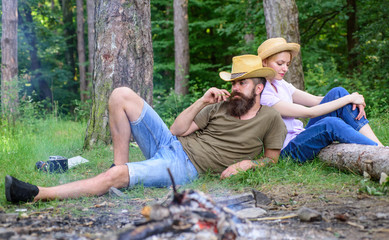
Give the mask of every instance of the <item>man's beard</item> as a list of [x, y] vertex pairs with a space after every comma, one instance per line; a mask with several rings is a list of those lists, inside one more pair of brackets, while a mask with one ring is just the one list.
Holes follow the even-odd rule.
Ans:
[[[256, 94], [255, 93], [255, 89], [252, 90], [251, 96], [247, 97], [241, 93], [237, 92], [232, 92], [230, 97], [229, 98], [227, 106], [227, 113], [235, 117], [240, 117], [245, 114], [254, 106]], [[239, 96], [241, 98], [234, 98], [235, 96]]]

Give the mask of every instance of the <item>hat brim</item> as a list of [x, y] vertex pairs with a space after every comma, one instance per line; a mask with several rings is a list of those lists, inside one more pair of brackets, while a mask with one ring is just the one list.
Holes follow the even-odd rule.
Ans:
[[292, 59], [293, 58], [299, 53], [300, 49], [300, 45], [296, 43], [287, 43], [275, 46], [274, 46], [266, 50], [259, 54], [257, 55], [263, 59], [265, 59], [275, 54], [286, 51], [290, 51], [292, 55]]
[[257, 77], [274, 78], [275, 74], [276, 75], [275, 71], [271, 68], [267, 67], [263, 67], [263, 68], [252, 71], [244, 74], [240, 76], [235, 78], [231, 78], [231, 73], [223, 71], [219, 73], [220, 78], [225, 81], [232, 81], [245, 79]]

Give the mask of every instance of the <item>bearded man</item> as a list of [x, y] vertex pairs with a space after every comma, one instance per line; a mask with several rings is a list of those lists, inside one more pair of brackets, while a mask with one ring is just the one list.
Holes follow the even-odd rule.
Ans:
[[[109, 100], [109, 106], [110, 126], [114, 152], [114, 164], [110, 169], [94, 177], [53, 187], [42, 187], [23, 182], [11, 176], [5, 176], [6, 199], [13, 203], [43, 200], [74, 198], [84, 196], [101, 195], [107, 193], [111, 187], [122, 188], [142, 184], [147, 187], [163, 187], [171, 185], [171, 180], [167, 170], [169, 168], [177, 184], [182, 185], [190, 182], [197, 178], [200, 174], [210, 170], [217, 173], [221, 173], [221, 180], [242, 171], [277, 163], [286, 134], [286, 128], [279, 113], [269, 107], [260, 105], [260, 95], [266, 83], [266, 77], [273, 78], [276, 72], [271, 68], [262, 67], [262, 59], [256, 55], [241, 55], [233, 58], [232, 72], [219, 72], [220, 77], [224, 80], [232, 83], [231, 95], [226, 89], [211, 88], [199, 99], [179, 115], [169, 130], [167, 126], [152, 108], [132, 90], [126, 87], [117, 88], [112, 93]], [[147, 160], [136, 162], [129, 162], [129, 142], [132, 134]]]

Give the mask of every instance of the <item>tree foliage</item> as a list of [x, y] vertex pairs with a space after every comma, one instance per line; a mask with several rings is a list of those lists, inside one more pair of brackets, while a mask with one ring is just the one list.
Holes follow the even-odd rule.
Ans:
[[349, 72], [347, 57], [347, 32], [346, 25], [348, 8], [346, 0], [338, 0], [334, 1], [324, 0], [314, 2], [308, 1], [297, 1], [300, 14], [300, 26], [304, 69], [310, 77], [307, 81], [308, 84], [307, 89], [314, 94], [323, 94], [331, 88], [335, 86], [343, 86], [351, 92], [357, 91], [363, 94], [368, 105], [368, 114], [389, 114], [389, 97], [385, 89], [389, 86], [389, 55], [386, 50], [389, 44], [388, 38], [389, 30], [388, 13], [389, 1], [367, 0], [357, 0], [357, 31], [353, 37], [357, 39], [357, 43], [352, 52], [358, 52], [358, 65]]
[[[40, 94], [41, 88], [38, 86], [34, 86], [35, 82], [33, 78], [37, 76], [48, 84], [53, 98], [52, 102], [47, 102], [49, 107], [53, 106], [53, 102], [58, 102], [62, 111], [67, 112], [73, 109], [73, 100], [79, 98], [77, 91], [78, 84], [77, 81], [77, 76], [73, 75], [74, 69], [67, 65], [65, 59], [65, 54], [68, 50], [66, 43], [66, 37], [64, 33], [65, 24], [63, 21], [61, 7], [58, 2], [54, 1], [54, 5], [51, 5], [51, 1], [39, 0], [31, 0], [27, 1], [23, 1], [19, 8], [19, 18], [26, 19], [25, 8], [30, 8], [33, 22], [23, 21], [23, 24], [29, 25], [27, 28], [33, 30], [37, 40], [36, 46], [32, 46], [24, 30], [24, 25], [20, 26], [18, 35], [19, 45], [19, 56], [20, 60], [19, 67], [19, 74], [24, 82], [23, 86], [20, 90], [23, 99], [30, 95], [34, 101], [39, 101], [44, 100], [45, 95]], [[36, 47], [40, 68], [35, 70], [30, 67], [35, 63], [30, 56], [30, 51]], [[76, 27], [72, 21], [72, 27]]]

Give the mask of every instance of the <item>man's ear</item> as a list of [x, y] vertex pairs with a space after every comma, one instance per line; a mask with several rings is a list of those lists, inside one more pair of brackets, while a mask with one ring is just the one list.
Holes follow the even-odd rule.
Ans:
[[263, 90], [264, 88], [264, 85], [261, 83], [259, 84], [257, 84], [255, 88], [255, 91], [258, 96]]
[[262, 62], [263, 67], [267, 67], [267, 59], [263, 59]]

